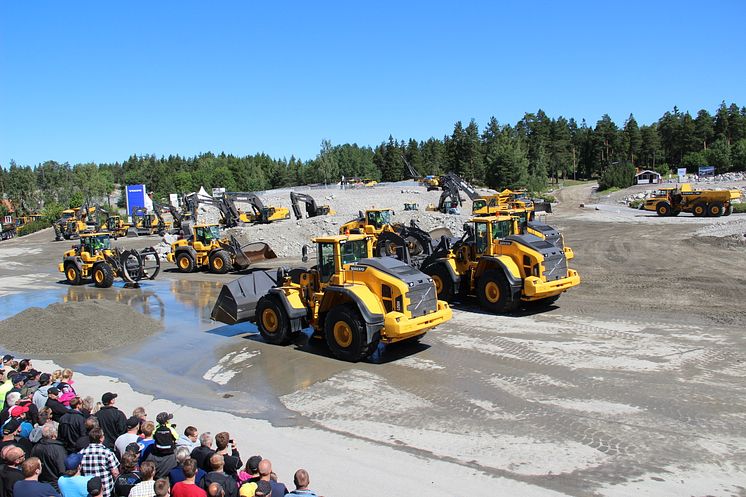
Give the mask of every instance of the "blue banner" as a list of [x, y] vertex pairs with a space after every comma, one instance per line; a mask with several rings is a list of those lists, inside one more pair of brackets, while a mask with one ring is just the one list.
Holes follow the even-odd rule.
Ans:
[[146, 207], [145, 199], [146, 197], [146, 189], [144, 184], [140, 184], [136, 185], [127, 185], [126, 190], [127, 211], [127, 215], [131, 216], [133, 211], [138, 208], [142, 208]]

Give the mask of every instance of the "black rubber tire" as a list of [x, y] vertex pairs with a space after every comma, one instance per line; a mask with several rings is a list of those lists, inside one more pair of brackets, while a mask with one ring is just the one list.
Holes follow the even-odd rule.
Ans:
[[284, 309], [277, 299], [269, 295], [266, 295], [260, 298], [256, 308], [256, 318], [257, 326], [261, 335], [265, 342], [276, 345], [286, 345], [291, 342], [292, 336], [289, 319]]
[[699, 202], [692, 207], [692, 212], [695, 217], [702, 217], [706, 215], [708, 210], [706, 204], [702, 202]]
[[660, 216], [670, 216], [672, 211], [671, 205], [668, 202], [664, 201], [663, 202], [659, 202], [656, 207], [656, 211], [659, 217]]
[[724, 206], [722, 202], [714, 202], [709, 204], [707, 208], [707, 215], [711, 217], [718, 217], [723, 215], [725, 210]]
[[453, 299], [454, 293], [454, 282], [450, 273], [446, 267], [442, 264], [434, 264], [423, 269], [423, 272], [433, 278], [437, 290], [439, 279], [441, 288], [437, 295], [438, 299], [449, 302]]
[[[367, 342], [367, 336], [365, 323], [357, 307], [353, 304], [345, 304], [334, 307], [325, 318], [324, 331], [326, 341], [333, 355], [338, 359], [350, 362], [357, 362], [363, 359], [372, 353], [377, 346], [377, 341], [375, 344]], [[350, 330], [349, 343], [339, 342], [335, 336], [335, 327], [339, 323], [343, 323]]]
[[194, 271], [195, 267], [195, 262], [193, 257], [187, 252], [181, 252], [176, 255], [175, 262], [178, 270], [183, 273], [190, 273]]
[[[510, 312], [517, 308], [520, 303], [519, 299], [513, 300], [510, 287], [506, 277], [502, 271], [497, 269], [488, 269], [481, 276], [477, 284], [477, 294], [479, 301], [483, 308], [495, 313], [505, 313]], [[496, 296], [490, 293], [495, 288], [498, 292]]]
[[217, 274], [224, 274], [228, 272], [233, 270], [233, 267], [230, 255], [224, 250], [219, 250], [210, 255], [209, 263], [210, 271]]
[[105, 262], [103, 262], [96, 265], [93, 269], [93, 273], [92, 273], [94, 285], [99, 288], [108, 288], [112, 286], [114, 281], [114, 274], [113, 270], [109, 264]]
[[81, 274], [77, 267], [74, 264], [70, 263], [65, 265], [64, 270], [65, 268], [65, 274], [67, 282], [72, 285], [80, 285], [82, 282]]

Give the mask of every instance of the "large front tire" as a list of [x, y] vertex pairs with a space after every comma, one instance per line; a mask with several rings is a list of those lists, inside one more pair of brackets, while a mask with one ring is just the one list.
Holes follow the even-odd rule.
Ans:
[[175, 262], [179, 271], [183, 273], [190, 273], [194, 271], [195, 267], [195, 262], [193, 257], [189, 253], [185, 252], [182, 252], [177, 254]]
[[325, 320], [325, 335], [326, 341], [333, 355], [339, 359], [351, 362], [358, 362], [372, 353], [378, 344], [368, 343], [365, 323], [358, 309], [353, 304], [337, 305], [330, 311]]
[[73, 264], [67, 264], [65, 268], [65, 274], [67, 282], [72, 285], [80, 285], [82, 281], [80, 270]]
[[450, 302], [452, 300], [454, 293], [454, 282], [448, 269], [441, 264], [437, 264], [426, 268], [422, 270], [432, 278], [436, 289], [438, 299]]
[[668, 202], [662, 201], [664, 202], [659, 202], [656, 207], [656, 211], [659, 217], [660, 216], [670, 216], [672, 211], [671, 206]]
[[288, 317], [285, 311], [276, 298], [265, 295], [259, 301], [256, 308], [257, 326], [261, 335], [265, 342], [276, 345], [286, 345], [291, 342], [292, 336]]
[[112, 286], [114, 281], [114, 273], [111, 267], [108, 263], [104, 262], [96, 265], [93, 272], [93, 281], [95, 286], [99, 288], [108, 288]]
[[503, 272], [495, 269], [490, 269], [485, 271], [479, 279], [477, 286], [477, 292], [480, 303], [485, 309], [495, 313], [505, 313], [510, 312], [517, 308], [520, 303], [518, 299], [514, 300], [511, 292], [511, 288]]
[[224, 250], [220, 250], [214, 253], [213, 253], [209, 260], [210, 264], [210, 269], [213, 273], [220, 274], [225, 274], [233, 269], [230, 255]]

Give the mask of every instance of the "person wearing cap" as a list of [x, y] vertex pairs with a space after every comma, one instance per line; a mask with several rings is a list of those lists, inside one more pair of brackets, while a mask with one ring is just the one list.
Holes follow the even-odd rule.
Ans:
[[90, 430], [89, 435], [91, 443], [84, 449], [80, 453], [83, 457], [81, 464], [81, 471], [84, 476], [96, 476], [101, 478], [103, 488], [102, 495], [106, 497], [113, 495], [114, 480], [119, 476], [119, 463], [114, 453], [103, 444], [104, 436], [102, 429], [99, 427], [95, 427]]
[[32, 401], [36, 406], [40, 410], [46, 406], [47, 392], [53, 386], [50, 384], [51, 380], [51, 376], [47, 373], [42, 373], [39, 377], [39, 386], [37, 390], [33, 393]]
[[250, 482], [256, 483], [261, 477], [258, 470], [260, 462], [262, 461], [262, 457], [259, 455], [255, 455], [250, 457], [249, 457], [244, 470], [239, 472], [239, 479], [239, 483]]
[[90, 479], [87, 483], [87, 497], [98, 497], [102, 495], [104, 491], [104, 486], [103, 481], [100, 477], [96, 476]]
[[154, 445], [152, 451], [153, 455], [162, 456], [168, 455], [174, 453], [175, 443], [178, 438], [178, 434], [174, 426], [171, 425], [170, 421], [173, 417], [172, 413], [162, 412], [156, 416], [157, 425], [153, 435], [154, 441]]
[[114, 450], [116, 439], [121, 435], [127, 432], [127, 418], [124, 413], [115, 406], [117, 393], [107, 392], [102, 395], [102, 402], [103, 406], [96, 414], [99, 424], [105, 435], [104, 444], [107, 448]]
[[41, 373], [35, 369], [31, 369], [26, 372], [27, 376], [27, 380], [22, 391], [22, 396], [25, 398], [32, 396], [39, 387], [40, 386], [39, 379]]
[[58, 478], [58, 487], [63, 497], [86, 497], [88, 493], [87, 490], [87, 483], [93, 476], [82, 476], [80, 473], [81, 467], [82, 455], [78, 453], [72, 453], [66, 457], [64, 465], [66, 471]]
[[86, 434], [85, 425], [86, 417], [80, 409], [81, 399], [77, 397], [70, 400], [70, 409], [60, 418], [58, 430], [58, 437], [69, 452], [75, 452], [75, 445], [77, 440], [81, 437]]
[[57, 427], [52, 423], [47, 423], [42, 428], [42, 440], [32, 448], [31, 455], [40, 459], [42, 463], [42, 471], [38, 481], [46, 482], [57, 488], [57, 480], [65, 472], [65, 460], [67, 456], [67, 452], [62, 442], [57, 439], [58, 434]]
[[26, 374], [18, 372], [9, 375], [13, 386], [6, 394], [5, 400], [7, 404], [7, 397], [10, 393], [15, 392], [22, 394], [22, 389], [27, 379]]
[[22, 449], [26, 457], [29, 457], [33, 446], [29, 440], [18, 436], [21, 426], [21, 421], [15, 418], [10, 418], [2, 427], [2, 439], [0, 442], [0, 450], [4, 447], [10, 445], [14, 445]]
[[46, 407], [50, 408], [52, 412], [52, 420], [58, 422], [69, 410], [69, 408], [65, 406], [60, 402], [58, 398], [60, 391], [55, 387], [51, 387], [53, 388], [48, 389], [47, 394], [48, 397], [46, 403]]
[[42, 470], [42, 465], [40, 460], [36, 457], [32, 457], [23, 462], [21, 467], [24, 479], [16, 482], [13, 486], [13, 495], [16, 497], [61, 497], [60, 493], [48, 483], [38, 481]]
[[120, 457], [124, 454], [128, 445], [134, 442], [136, 443], [139, 437], [138, 432], [140, 428], [140, 417], [132, 416], [126, 420], [126, 424], [127, 432], [119, 436], [115, 441], [115, 447], [117, 455]]
[[7, 354], [3, 356], [2, 363], [2, 367], [4, 368], [8, 368], [10, 363], [14, 360], [14, 356], [10, 355], [11, 354]]

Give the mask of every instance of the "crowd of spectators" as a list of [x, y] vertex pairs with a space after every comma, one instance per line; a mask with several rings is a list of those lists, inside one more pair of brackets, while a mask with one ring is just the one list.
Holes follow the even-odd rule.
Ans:
[[273, 472], [271, 461], [254, 454], [244, 463], [234, 441], [228, 432], [199, 432], [195, 426], [188, 426], [179, 434], [171, 413], [161, 412], [151, 420], [143, 407], [136, 407], [129, 418], [117, 405], [117, 393], [106, 392], [98, 403], [76, 391], [72, 371], [68, 369], [48, 373], [35, 370], [30, 359], [16, 360], [10, 355], [5, 355], [0, 366], [0, 425], [3, 431], [0, 446], [0, 497], [244, 497], [317, 496], [309, 487], [310, 481], [307, 470], [299, 469], [294, 474], [294, 490], [289, 491]]

